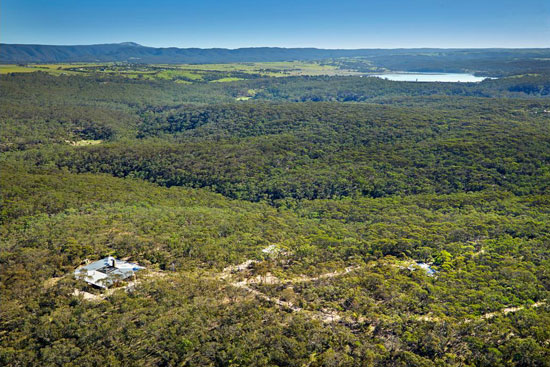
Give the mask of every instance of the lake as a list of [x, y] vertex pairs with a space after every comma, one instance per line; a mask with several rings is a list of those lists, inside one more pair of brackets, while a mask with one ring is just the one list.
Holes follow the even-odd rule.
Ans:
[[478, 82], [483, 81], [487, 77], [479, 77], [471, 74], [463, 73], [386, 73], [384, 74], [380, 74], [370, 75], [372, 76], [395, 81], [402, 81], [435, 82]]

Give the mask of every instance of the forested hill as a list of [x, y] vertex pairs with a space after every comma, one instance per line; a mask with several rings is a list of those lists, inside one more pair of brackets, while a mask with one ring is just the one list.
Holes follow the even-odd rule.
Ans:
[[533, 60], [550, 57], [550, 49], [356, 49], [352, 50], [338, 49], [292, 48], [263, 47], [253, 48], [226, 49], [220, 48], [205, 49], [193, 48], [161, 48], [147, 47], [131, 42], [113, 44], [84, 45], [70, 46], [42, 45], [7, 44], [0, 44], [0, 62], [7, 63], [79, 62], [105, 62], [126, 61], [148, 63], [214, 63], [304, 60], [315, 60], [346, 57], [362, 57], [371, 58], [374, 63], [387, 63], [407, 69], [403, 62], [409, 59], [413, 61], [422, 58], [423, 65], [432, 58], [452, 64], [470, 62], [474, 60], [484, 60], [490, 58], [494, 64], [495, 61], [515, 62], [519, 60]]
[[[1, 44], [0, 51], [0, 61], [14, 63], [21, 62], [81, 62], [138, 61], [146, 63], [198, 63], [231, 62], [276, 61], [307, 60], [314, 60], [337, 57], [370, 56], [387, 54], [389, 50], [332, 50], [309, 48], [288, 48], [266, 47], [230, 49], [218, 48], [205, 49], [195, 48], [161, 48], [147, 47], [131, 42], [114, 44], [82, 45], [72, 46], [41, 45]], [[403, 50], [397, 52], [402, 54]], [[429, 51], [424, 49], [419, 51]]]

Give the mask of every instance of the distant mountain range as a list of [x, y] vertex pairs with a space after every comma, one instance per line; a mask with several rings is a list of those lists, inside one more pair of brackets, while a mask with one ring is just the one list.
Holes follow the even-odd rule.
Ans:
[[211, 63], [297, 61], [322, 60], [340, 58], [348, 58], [341, 64], [345, 67], [366, 72], [371, 71], [373, 66], [394, 70], [417, 71], [469, 72], [487, 75], [502, 75], [526, 72], [550, 72], [550, 49], [436, 49], [432, 48], [410, 49], [333, 49], [265, 47], [232, 49], [216, 48], [205, 49], [195, 48], [157, 48], [143, 46], [133, 42], [124, 43], [68, 46], [16, 44], [0, 44], [0, 63], [52, 63], [75, 62], [120, 62], [177, 64], [178, 63]]
[[[69, 46], [10, 44], [0, 44], [0, 62], [9, 63], [73, 62], [107, 62], [118, 61], [152, 63], [196, 63], [239, 62], [282, 61], [307, 60], [315, 60], [340, 57], [371, 56], [386, 54], [389, 50], [360, 49], [356, 50], [303, 48], [288, 48], [266, 47], [230, 49], [218, 48], [205, 49], [195, 48], [161, 48], [145, 47], [133, 42], [123, 42], [125, 43]], [[402, 52], [405, 50], [393, 50], [392, 52]]]
[[[123, 42], [125, 43], [69, 46], [14, 44], [0, 44], [0, 62], [7, 63], [79, 62], [108, 62], [119, 61], [149, 63], [200, 63], [233, 62], [315, 60], [344, 57], [382, 57], [404, 55], [420, 55], [424, 54], [478, 52], [482, 51], [501, 55], [504, 51], [507, 55], [512, 50], [494, 49], [476, 49], [373, 49], [333, 49], [265, 47], [232, 49], [216, 48], [207, 49], [193, 48], [163, 48], [145, 47], [133, 42]], [[540, 50], [533, 49], [537, 55]], [[522, 53], [529, 50], [522, 49]]]

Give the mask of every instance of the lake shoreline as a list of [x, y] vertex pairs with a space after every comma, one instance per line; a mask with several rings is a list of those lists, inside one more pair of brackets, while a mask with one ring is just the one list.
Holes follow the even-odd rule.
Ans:
[[433, 72], [391, 72], [387, 73], [368, 74], [369, 77], [377, 77], [383, 79], [395, 81], [422, 82], [448, 82], [471, 83], [477, 83], [487, 79], [494, 79], [489, 77], [482, 77], [467, 73], [455, 73]]

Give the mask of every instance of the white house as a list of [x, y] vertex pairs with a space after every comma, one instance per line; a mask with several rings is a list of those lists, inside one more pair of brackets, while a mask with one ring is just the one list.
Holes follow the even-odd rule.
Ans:
[[135, 272], [146, 268], [139, 265], [116, 259], [110, 256], [105, 258], [80, 267], [75, 270], [74, 273], [77, 278], [85, 281], [90, 284], [104, 289], [109, 287], [118, 281], [132, 277]]

